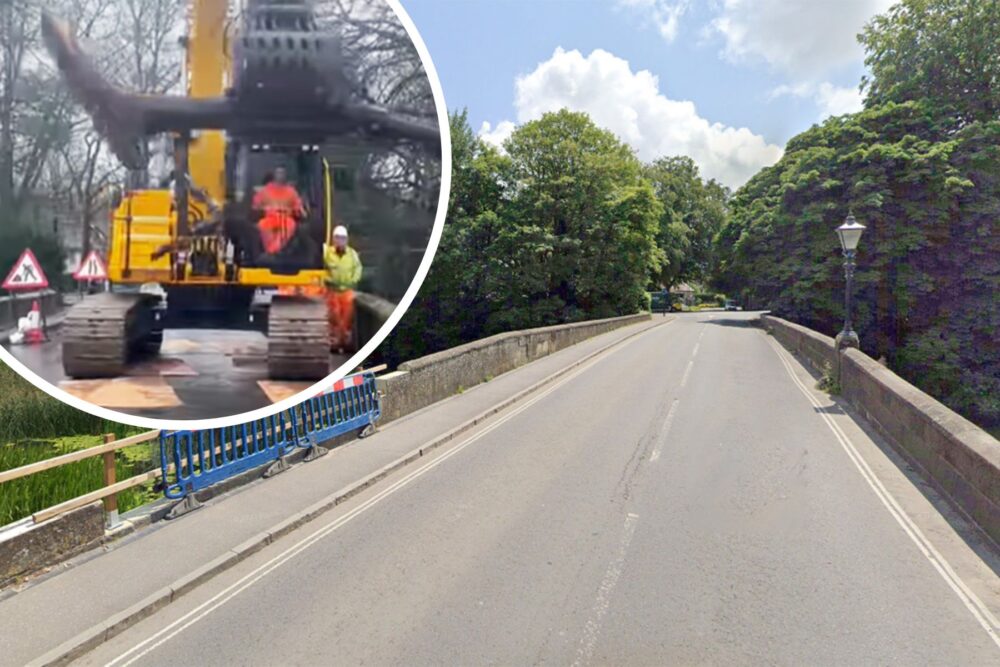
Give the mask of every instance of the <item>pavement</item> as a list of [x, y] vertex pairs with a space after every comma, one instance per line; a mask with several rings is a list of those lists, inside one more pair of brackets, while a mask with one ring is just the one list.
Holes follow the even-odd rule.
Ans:
[[1000, 663], [1000, 560], [996, 550], [842, 404], [815, 389], [815, 378], [742, 313], [680, 314], [605, 334], [530, 364], [426, 409], [316, 461], [219, 499], [195, 514], [157, 525], [1, 601], [0, 664], [22, 664], [115, 614], [304, 508], [569, 365], [579, 365], [461, 435], [253, 552], [81, 657], [79, 664], [684, 664], [867, 664], [994, 665]]
[[[204, 419], [237, 414], [257, 409], [291, 396], [308, 388], [314, 382], [294, 382], [269, 380], [266, 359], [267, 339], [262, 333], [251, 331], [188, 329], [166, 330], [160, 355], [137, 360], [124, 376], [104, 379], [72, 380], [63, 373], [61, 350], [62, 327], [52, 326], [48, 342], [35, 345], [4, 345], [13, 356], [50, 383], [90, 403], [141, 417], [168, 419]], [[333, 355], [330, 368], [336, 368], [348, 360], [347, 356]], [[61, 324], [61, 317], [55, 315], [53, 324]]]

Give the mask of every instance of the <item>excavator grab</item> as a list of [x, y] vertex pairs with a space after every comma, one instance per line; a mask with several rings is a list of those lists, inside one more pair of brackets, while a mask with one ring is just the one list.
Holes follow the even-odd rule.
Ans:
[[[258, 330], [268, 336], [268, 368], [271, 379], [320, 380], [331, 371], [327, 308], [323, 295], [325, 276], [322, 250], [332, 242], [334, 181], [322, 146], [349, 141], [375, 151], [409, 146], [436, 160], [441, 157], [440, 128], [375, 105], [356, 90], [337, 35], [319, 30], [309, 0], [248, 0], [232, 18], [227, 0], [191, 0], [186, 48], [186, 96], [133, 94], [109, 83], [77, 41], [68, 23], [46, 14], [42, 20], [42, 35], [73, 96], [85, 109], [117, 158], [129, 169], [144, 169], [147, 137], [167, 132], [173, 137], [174, 175], [169, 189], [139, 189], [128, 192], [112, 215], [108, 252], [109, 275], [113, 293], [89, 297], [71, 309], [66, 319], [63, 363], [66, 374], [77, 379], [120, 375], [133, 356], [157, 352], [166, 328], [241, 328]], [[277, 225], [275, 217], [254, 204], [254, 191], [276, 173], [288, 172], [302, 198], [293, 224]], [[265, 235], [264, 227], [285, 233], [279, 241]]]

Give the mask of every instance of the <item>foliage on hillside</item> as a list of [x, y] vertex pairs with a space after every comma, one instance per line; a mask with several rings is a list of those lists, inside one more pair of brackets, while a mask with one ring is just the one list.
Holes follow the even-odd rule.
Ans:
[[[975, 63], [991, 63], [994, 82], [1000, 49], [1000, 3], [992, 3], [989, 16], [951, 0], [908, 0], [871, 24], [861, 39], [868, 49], [872, 77], [865, 111], [832, 119], [791, 139], [781, 162], [757, 175], [732, 198], [732, 219], [716, 238], [722, 259], [716, 276], [723, 290], [745, 292], [752, 304], [830, 334], [837, 332], [842, 322], [844, 281], [841, 255], [834, 231], [850, 209], [868, 228], [859, 246], [856, 324], [865, 351], [888, 362], [897, 372], [960, 412], [989, 428], [1000, 424], [1000, 233], [1000, 125], [991, 91], [970, 68]], [[974, 100], [956, 92], [962, 88], [978, 91]], [[993, 26], [989, 41], [981, 37], [982, 26]], [[957, 17], [963, 6], [976, 20]], [[988, 54], [963, 50], [985, 48]]]

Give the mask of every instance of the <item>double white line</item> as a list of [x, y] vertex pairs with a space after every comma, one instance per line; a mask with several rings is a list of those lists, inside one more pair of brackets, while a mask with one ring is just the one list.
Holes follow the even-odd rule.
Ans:
[[995, 644], [1000, 648], [1000, 621], [957, 574], [883, 485], [846, 434], [836, 422], [820, 408], [823, 407], [806, 385], [798, 378], [787, 352], [772, 339], [767, 339], [794, 382], [815, 408], [873, 491], [893, 517], [988, 634]]
[[[536, 395], [438, 457], [408, 474], [355, 508], [286, 549], [184, 615], [107, 663], [106, 667], [117, 665], [124, 667], [132, 664], [202, 619], [293, 558], [415, 480], [499, 427], [606, 358], [608, 354], [601, 354], [570, 373]], [[621, 349], [647, 332], [643, 332], [624, 345], [612, 348], [607, 352], [612, 353]]]

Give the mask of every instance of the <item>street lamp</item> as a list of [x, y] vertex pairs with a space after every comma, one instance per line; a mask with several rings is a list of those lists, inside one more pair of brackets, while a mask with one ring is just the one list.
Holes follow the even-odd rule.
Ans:
[[853, 330], [851, 319], [852, 307], [853, 278], [854, 274], [856, 249], [862, 234], [866, 228], [855, 220], [853, 213], [849, 213], [844, 223], [836, 230], [839, 237], [845, 259], [844, 267], [846, 280], [845, 299], [845, 319], [843, 329], [836, 337], [836, 348], [859, 347], [859, 338]]

